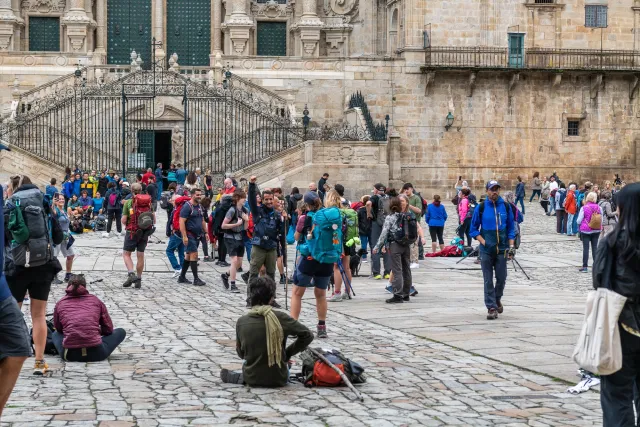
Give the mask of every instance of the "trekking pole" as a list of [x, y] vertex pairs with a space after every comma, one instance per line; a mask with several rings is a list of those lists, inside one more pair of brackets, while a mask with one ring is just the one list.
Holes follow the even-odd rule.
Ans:
[[477, 255], [478, 251], [477, 247], [476, 249], [474, 249], [468, 254], [463, 257], [463, 258], [456, 262], [457, 265], [469, 257], [474, 256], [472, 255]]
[[[351, 294], [352, 292], [354, 297], [355, 296], [356, 296], [350, 281], [349, 281], [343, 266], [341, 258], [337, 264], [342, 277], [343, 281], [345, 284], [345, 288], [347, 288], [348, 299], [352, 299]], [[351, 292], [348, 291], [350, 290]]]
[[[283, 248], [283, 259], [285, 271], [285, 310], [289, 311], [288, 310], [288, 270], [287, 249], [287, 243], [285, 239], [285, 244]], [[287, 231], [287, 218], [285, 215], [285, 222], [284, 220], [285, 228], [285, 234]]]
[[513, 257], [512, 260], [514, 264], [514, 266], [517, 265], [521, 270], [529, 281], [530, 280], [532, 279], [529, 277], [524, 269], [516, 259], [517, 258]]
[[355, 394], [357, 399], [364, 402], [364, 398], [362, 395], [353, 385], [345, 374], [325, 357], [323, 354], [312, 348], [309, 348], [312, 354], [319, 358], [321, 361], [331, 368], [337, 373], [338, 373], [342, 380]]

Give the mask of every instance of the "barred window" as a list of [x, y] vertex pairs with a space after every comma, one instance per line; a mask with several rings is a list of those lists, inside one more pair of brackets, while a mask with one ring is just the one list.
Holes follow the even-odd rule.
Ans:
[[576, 120], [570, 120], [568, 121], [567, 132], [568, 130], [567, 135], [570, 136], [579, 136], [579, 130], [580, 122]]
[[607, 21], [608, 7], [603, 5], [585, 5], [585, 26], [593, 28], [607, 28]]

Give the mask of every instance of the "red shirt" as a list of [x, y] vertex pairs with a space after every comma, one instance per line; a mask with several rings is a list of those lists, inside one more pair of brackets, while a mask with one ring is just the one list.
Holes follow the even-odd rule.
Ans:
[[227, 195], [228, 194], [233, 194], [235, 192], [236, 188], [234, 185], [233, 187], [232, 187], [228, 189], [224, 189], [224, 190], [223, 194]]
[[146, 172], [142, 177], [142, 183], [145, 183], [143, 184], [148, 185], [150, 181], [156, 182], [155, 181], [155, 174], [151, 172]]

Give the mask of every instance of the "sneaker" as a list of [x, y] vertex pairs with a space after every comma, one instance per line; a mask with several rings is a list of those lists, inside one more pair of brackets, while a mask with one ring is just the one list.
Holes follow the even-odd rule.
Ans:
[[498, 312], [496, 309], [492, 308], [488, 310], [487, 319], [488, 320], [494, 320], [498, 318]]
[[128, 273], [128, 275], [127, 280], [123, 283], [123, 287], [127, 288], [132, 286], [131, 285], [136, 281], [137, 277], [136, 274], [132, 272], [133, 273]]
[[345, 300], [349, 299], [349, 293], [350, 292], [346, 291], [342, 293], [342, 299]]
[[34, 366], [33, 375], [43, 376], [44, 375], [48, 372], [49, 372], [49, 367], [45, 360], [39, 360], [41, 361], [36, 360]]
[[381, 280], [382, 278], [383, 277], [379, 274], [375, 274], [377, 275], [373, 275], [373, 279], [376, 280]]
[[280, 284], [284, 285], [286, 281], [286, 279], [284, 275], [281, 275], [280, 277], [279, 284]]
[[403, 302], [410, 302], [410, 296], [404, 296], [403, 298]]
[[275, 300], [273, 301], [272, 301], [271, 305], [273, 308], [280, 309], [282, 308]]
[[390, 278], [390, 274], [389, 273], [385, 273], [383, 277], [385, 278], [383, 279], [388, 279]]
[[135, 281], [134, 288], [136, 289], [140, 289], [141, 287], [141, 277], [138, 277]]
[[327, 332], [326, 329], [326, 325], [317, 325], [317, 338], [328, 338]]
[[192, 282], [185, 277], [180, 276], [177, 281], [178, 283], [187, 284], [192, 284]]
[[247, 284], [249, 283], [250, 272], [246, 272], [242, 274], [241, 273], [241, 277], [243, 281]]
[[368, 263], [368, 259], [364, 258], [366, 259], [362, 259], [360, 260], [364, 263]]
[[243, 374], [239, 371], [232, 371], [225, 368], [220, 371], [220, 377], [223, 383], [238, 384], [243, 384]]
[[206, 262], [213, 262], [213, 259], [211, 257], [207, 256], [205, 256], [203, 261]]
[[393, 294], [393, 289], [391, 284], [390, 284], [385, 287], [385, 291], [389, 293], [389, 294]]
[[343, 299], [341, 293], [333, 293], [332, 296], [327, 299], [328, 302], [341, 302]]
[[106, 232], [104, 232], [103, 234], [102, 232], [102, 237], [104, 238], [108, 238], [110, 237], [110, 233]]
[[229, 277], [227, 273], [223, 273], [222, 275], [221, 273], [221, 277], [223, 284], [224, 288], [227, 290], [229, 290], [229, 280], [228, 282]]
[[58, 285], [64, 283], [62, 280], [60, 280], [56, 275], [52, 283], [56, 285]]
[[586, 267], [582, 267], [584, 268], [579, 269], [579, 272], [584, 273], [588, 273], [588, 268]]
[[231, 291], [229, 292], [236, 293], [240, 293], [240, 291], [235, 284], [232, 284], [229, 289]]
[[196, 286], [205, 286], [206, 284], [206, 282], [198, 278], [196, 278], [195, 280], [194, 278], [193, 285]]
[[179, 277], [181, 273], [181, 269], [179, 268], [177, 269], [175, 269], [172, 278], [174, 278], [174, 279]]
[[413, 297], [418, 295], [418, 291], [414, 288], [416, 287], [411, 286], [409, 295], [412, 297]]
[[224, 267], [228, 267], [231, 265], [225, 261], [221, 261], [217, 264], [220, 266]]
[[504, 310], [504, 308], [502, 304], [501, 305], [501, 301], [498, 301], [497, 304], [498, 305], [497, 312], [500, 314], [502, 314]]
[[393, 304], [399, 303], [403, 303], [404, 302], [404, 298], [403, 297], [398, 295], [395, 295], [391, 298], [386, 300], [386, 303]]
[[63, 280], [64, 282], [68, 282], [70, 279], [72, 275], [72, 273], [66, 273]]
[[410, 269], [416, 269], [420, 267], [421, 266], [417, 263], [411, 263], [410, 265]]
[[30, 305], [30, 298], [27, 296], [25, 296], [23, 300], [23, 305]]

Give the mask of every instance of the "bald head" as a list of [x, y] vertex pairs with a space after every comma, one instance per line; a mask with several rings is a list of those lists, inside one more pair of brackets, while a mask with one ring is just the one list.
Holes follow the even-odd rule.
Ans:
[[224, 181], [224, 185], [226, 189], [229, 189], [233, 187], [233, 182], [230, 178], [226, 178]]
[[317, 186], [314, 182], [310, 182], [308, 187], [310, 191], [315, 191], [313, 192], [317, 191]]

